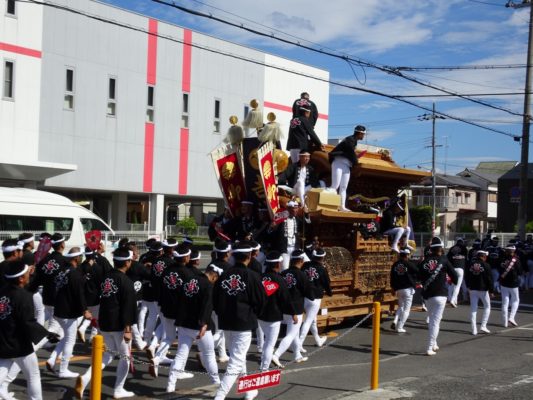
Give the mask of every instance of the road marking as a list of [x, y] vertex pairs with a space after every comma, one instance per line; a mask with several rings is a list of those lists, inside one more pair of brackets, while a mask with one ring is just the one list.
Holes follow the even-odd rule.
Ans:
[[498, 333], [506, 333], [521, 329], [532, 327], [533, 327], [533, 323], [529, 323], [531, 324], [527, 324], [521, 327], [515, 327], [502, 330], [495, 332]]
[[[533, 304], [529, 304], [521, 303], [520, 302], [519, 307], [529, 308], [533, 308]], [[497, 300], [493, 300], [492, 299], [491, 304], [496, 304], [501, 305], [502, 303], [502, 302]]]
[[[371, 361], [367, 362], [346, 364], [326, 365], [316, 366], [293, 369], [283, 370], [282, 375], [285, 374], [297, 373], [300, 372], [313, 370], [317, 369], [332, 368], [336, 368], [340, 367], [343, 368], [370, 365]], [[391, 361], [405, 357], [411, 354], [400, 354], [398, 355], [387, 358], [381, 359], [380, 363]]]
[[517, 386], [532, 384], [533, 384], [533, 376], [523, 375], [521, 375], [519, 380], [507, 385], [492, 385], [491, 384], [490, 389], [494, 391], [498, 391], [508, 389]]
[[519, 327], [516, 329], [521, 330], [533, 330], [533, 328], [523, 327]]

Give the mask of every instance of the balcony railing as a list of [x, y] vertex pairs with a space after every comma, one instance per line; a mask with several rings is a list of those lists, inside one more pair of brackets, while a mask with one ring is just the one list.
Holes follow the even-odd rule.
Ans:
[[[460, 202], [460, 198], [449, 196], [435, 196], [435, 204], [437, 209], [458, 209], [461, 204], [470, 204], [469, 199], [462, 203]], [[416, 195], [409, 199], [410, 206], [432, 206], [432, 196], [428, 195]]]

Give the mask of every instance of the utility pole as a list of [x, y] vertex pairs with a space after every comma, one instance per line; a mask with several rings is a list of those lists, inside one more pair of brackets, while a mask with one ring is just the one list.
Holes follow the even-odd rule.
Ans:
[[432, 120], [432, 139], [431, 143], [432, 153], [432, 167], [431, 171], [432, 177], [432, 236], [435, 236], [436, 220], [436, 147], [441, 147], [436, 145], [436, 138], [435, 119], [445, 119], [445, 117], [435, 114], [435, 103], [433, 102], [432, 114], [424, 114], [418, 117], [419, 120]]
[[518, 227], [518, 234], [521, 239], [525, 239], [525, 226], [527, 222], [527, 205], [528, 183], [529, 144], [530, 133], [531, 111], [530, 101], [532, 84], [531, 77], [533, 62], [533, 8], [530, 0], [524, 0], [521, 4], [516, 4], [511, 0], [506, 5], [506, 7], [517, 8], [530, 7], [529, 31], [528, 42], [527, 64], [525, 86], [523, 121], [521, 144], [521, 156], [520, 179], [519, 185], [520, 191], [520, 199], [518, 207], [517, 223]]

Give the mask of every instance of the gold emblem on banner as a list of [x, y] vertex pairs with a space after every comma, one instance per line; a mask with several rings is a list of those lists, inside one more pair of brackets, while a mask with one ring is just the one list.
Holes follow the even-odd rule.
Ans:
[[272, 166], [270, 162], [271, 161], [266, 161], [263, 167], [263, 175], [265, 178], [266, 179], [270, 179], [270, 178], [272, 174]]
[[221, 172], [222, 177], [226, 180], [231, 180], [235, 174], [236, 172], [236, 167], [234, 162], [229, 161], [225, 163], [224, 163], [222, 167]]
[[257, 170], [259, 169], [258, 158], [257, 149], [253, 149], [249, 154], [248, 159], [250, 165], [253, 169]]

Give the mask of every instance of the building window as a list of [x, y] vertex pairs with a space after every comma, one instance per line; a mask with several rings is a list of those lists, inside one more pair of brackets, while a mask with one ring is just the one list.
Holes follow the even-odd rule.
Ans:
[[64, 109], [69, 110], [74, 110], [74, 70], [68, 67], [66, 70], [65, 92], [64, 99]]
[[147, 100], [146, 121], [149, 122], [154, 122], [154, 86], [148, 86]]
[[497, 200], [498, 202], [497, 193], [489, 193], [488, 196], [488, 201], [491, 202], [497, 202]]
[[112, 77], [109, 78], [108, 91], [107, 112], [108, 117], [109, 116], [116, 116], [116, 78]]
[[187, 93], [183, 93], [182, 102], [182, 112], [181, 127], [184, 128], [189, 128], [189, 94]]
[[214, 124], [213, 129], [215, 133], [220, 133], [220, 108], [221, 102], [219, 99], [215, 99], [214, 110]]
[[469, 193], [465, 193], [465, 199], [464, 204], [470, 204], [470, 202], [471, 194]]
[[11, 16], [15, 16], [16, 14], [16, 1], [14, 0], [7, 0], [6, 9], [6, 14]]
[[4, 66], [3, 90], [3, 99], [14, 99], [14, 61], [5, 61]]

